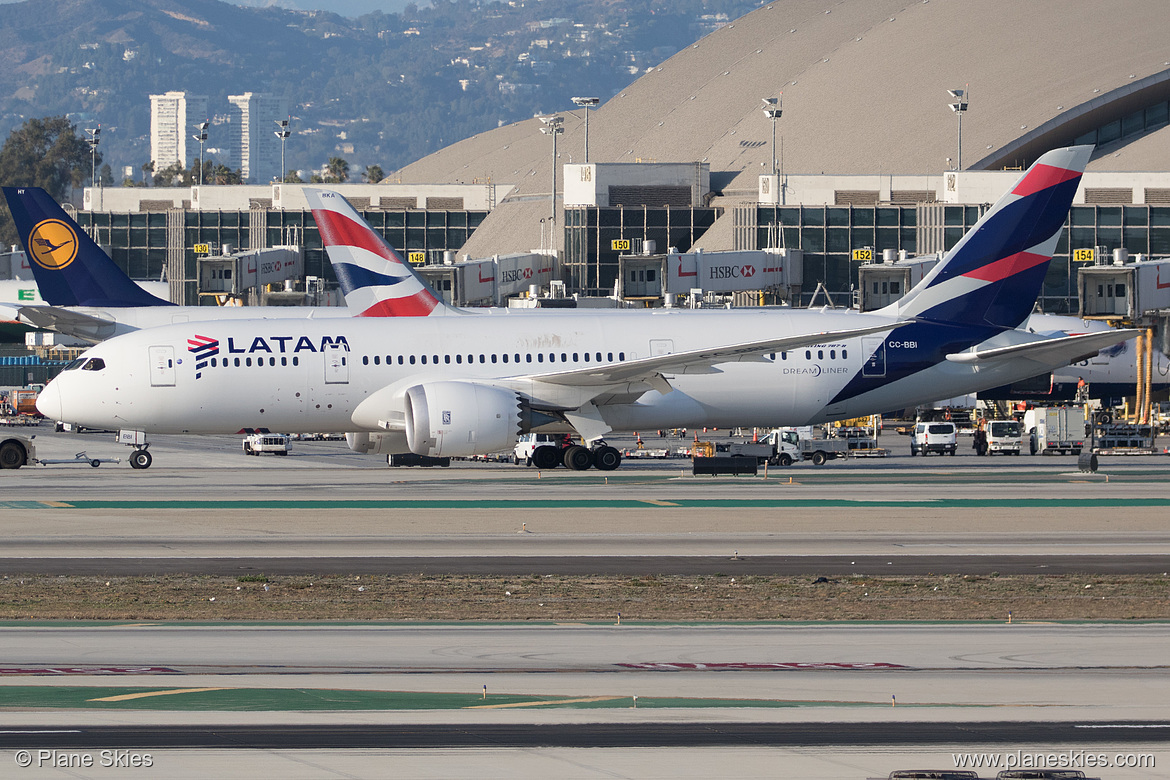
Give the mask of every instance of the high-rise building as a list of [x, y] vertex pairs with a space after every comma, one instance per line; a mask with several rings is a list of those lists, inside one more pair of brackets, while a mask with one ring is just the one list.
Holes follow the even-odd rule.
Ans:
[[194, 126], [208, 118], [208, 98], [179, 91], [170, 91], [160, 95], [150, 95], [151, 107], [151, 158], [157, 172], [177, 162], [186, 167], [193, 157], [188, 148]]
[[281, 176], [280, 140], [275, 135], [275, 122], [288, 118], [287, 103], [282, 99], [268, 94], [247, 92], [241, 95], [228, 96], [230, 121], [228, 125], [229, 139], [227, 146], [231, 150], [232, 166], [240, 168], [243, 181], [250, 183], [268, 182]]

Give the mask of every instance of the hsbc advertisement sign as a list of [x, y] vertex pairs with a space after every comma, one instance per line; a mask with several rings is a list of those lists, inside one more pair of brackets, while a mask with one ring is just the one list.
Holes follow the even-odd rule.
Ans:
[[762, 251], [731, 251], [727, 252], [699, 252], [680, 254], [670, 253], [666, 258], [666, 293], [683, 294], [696, 287], [711, 292], [723, 292], [756, 290], [790, 283], [786, 256]]
[[547, 255], [535, 253], [523, 253], [469, 261], [459, 264], [461, 299], [466, 302], [487, 300], [497, 302], [526, 291], [534, 284], [547, 289], [554, 276], [555, 259]]
[[529, 289], [534, 284], [546, 288], [553, 279], [555, 259], [548, 255], [527, 253], [521, 254], [500, 256], [496, 259], [498, 276], [498, 293], [501, 299], [518, 294]]

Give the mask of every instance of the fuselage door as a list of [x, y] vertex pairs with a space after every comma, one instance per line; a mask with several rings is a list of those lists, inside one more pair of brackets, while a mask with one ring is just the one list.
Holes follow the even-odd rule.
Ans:
[[325, 384], [348, 384], [348, 351], [340, 345], [326, 344], [323, 350], [325, 365]]
[[673, 339], [653, 339], [649, 341], [650, 349], [650, 356], [658, 356], [674, 354]]
[[862, 355], [868, 355], [862, 369], [862, 377], [884, 377], [886, 372], [885, 336], [870, 336], [862, 338]]
[[163, 386], [175, 386], [175, 378], [174, 347], [169, 346], [152, 346], [148, 348], [148, 353], [150, 368], [151, 385], [156, 387]]

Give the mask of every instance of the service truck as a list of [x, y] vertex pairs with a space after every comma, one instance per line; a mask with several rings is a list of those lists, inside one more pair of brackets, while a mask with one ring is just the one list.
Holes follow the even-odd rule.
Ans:
[[36, 453], [32, 438], [4, 432], [0, 434], [0, 469], [17, 469], [36, 461]]
[[268, 433], [266, 434], [254, 434], [246, 436], [242, 441], [242, 449], [245, 454], [258, 456], [262, 453], [271, 453], [281, 456], [288, 456], [290, 449], [290, 437], [285, 434], [278, 434]]
[[1029, 446], [1032, 454], [1070, 454], [1079, 455], [1084, 445], [1085, 431], [1085, 417], [1083, 408], [1075, 406], [1033, 408], [1025, 412], [1023, 426], [1029, 437]]
[[755, 457], [759, 464], [768, 463], [772, 465], [788, 466], [797, 461], [810, 461], [815, 465], [822, 465], [829, 460], [847, 457], [850, 453], [849, 441], [845, 439], [836, 439], [814, 436], [811, 428], [789, 428], [775, 429], [758, 442], [730, 442], [708, 443], [705, 448], [695, 446], [695, 453], [700, 455], [700, 450], [705, 451], [708, 457]]
[[1022, 427], [1021, 422], [1014, 420], [988, 420], [985, 425], [987, 454], [1002, 454], [1019, 455], [1022, 447]]

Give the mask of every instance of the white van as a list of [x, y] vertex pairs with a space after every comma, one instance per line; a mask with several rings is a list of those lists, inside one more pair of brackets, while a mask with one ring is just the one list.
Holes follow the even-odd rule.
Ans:
[[531, 466], [533, 453], [538, 446], [554, 446], [559, 452], [565, 434], [555, 433], [527, 433], [519, 436], [517, 443], [514, 448], [513, 459], [513, 464]]
[[957, 429], [953, 422], [918, 422], [915, 427], [913, 437], [911, 441], [911, 455], [924, 455], [934, 452], [940, 454], [947, 453], [953, 456], [956, 452], [957, 446]]
[[287, 456], [290, 449], [290, 437], [285, 434], [269, 434], [254, 434], [246, 436], [242, 442], [243, 452], [247, 455], [258, 455], [263, 452], [267, 452], [282, 456]]

